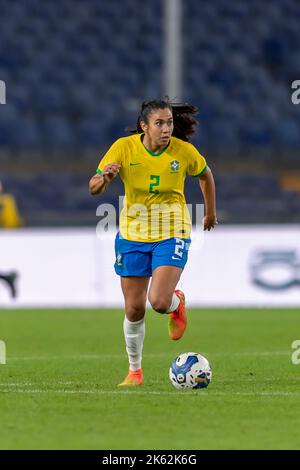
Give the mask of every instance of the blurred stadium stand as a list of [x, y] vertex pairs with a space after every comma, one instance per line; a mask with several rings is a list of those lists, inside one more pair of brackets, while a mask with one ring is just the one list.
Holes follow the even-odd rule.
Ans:
[[[59, 0], [33, 0], [8, 2], [0, 0], [1, 16], [0, 41], [0, 78], [7, 84], [7, 104], [0, 107], [0, 176], [7, 190], [15, 195], [26, 225], [72, 225], [95, 224], [95, 209], [99, 201], [88, 196], [87, 184], [104, 150], [117, 138], [126, 134], [123, 128], [135, 124], [140, 103], [143, 99], [163, 97], [163, 2], [155, 0], [141, 4], [138, 0]], [[300, 78], [299, 46], [300, 42], [300, 5], [298, 0], [274, 0], [270, 3], [257, 0], [243, 2], [183, 0], [183, 98], [199, 107], [199, 128], [193, 142], [207, 158], [216, 175], [220, 216], [220, 220], [225, 223], [300, 222], [300, 192], [297, 184], [288, 184], [291, 173], [295, 180], [300, 181], [300, 107], [291, 103], [291, 81]], [[186, 189], [188, 202], [199, 201], [197, 182], [188, 179]], [[105, 199], [115, 201], [122, 190], [121, 185], [115, 181]]]

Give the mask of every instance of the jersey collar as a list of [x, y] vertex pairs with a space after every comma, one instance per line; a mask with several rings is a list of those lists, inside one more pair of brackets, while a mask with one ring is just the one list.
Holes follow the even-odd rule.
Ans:
[[150, 151], [150, 150], [146, 148], [142, 141], [142, 136], [143, 138], [144, 134], [140, 134], [139, 140], [141, 144], [147, 153], [154, 157], [158, 157], [162, 155], [168, 148], [169, 147], [171, 142], [171, 137], [168, 144], [162, 151], [158, 153], [154, 153]]

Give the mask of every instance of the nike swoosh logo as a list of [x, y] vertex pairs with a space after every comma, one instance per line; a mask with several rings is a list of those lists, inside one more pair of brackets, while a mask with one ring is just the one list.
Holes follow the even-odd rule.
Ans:
[[142, 163], [131, 163], [130, 161], [130, 166], [140, 165]]

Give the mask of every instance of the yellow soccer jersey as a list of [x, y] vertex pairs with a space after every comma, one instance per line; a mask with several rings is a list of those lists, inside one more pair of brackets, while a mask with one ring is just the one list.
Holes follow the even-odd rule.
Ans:
[[120, 215], [120, 232], [123, 238], [133, 241], [148, 242], [155, 242], [174, 237], [189, 238], [191, 229], [191, 222], [184, 195], [184, 183], [186, 174], [193, 176], [199, 176], [206, 170], [206, 161], [193, 145], [172, 136], [168, 147], [158, 154], [154, 154], [145, 148], [141, 140], [142, 134], [136, 134], [131, 136], [118, 139], [110, 148], [101, 161], [96, 173], [101, 174], [103, 169], [109, 163], [120, 163], [120, 175], [125, 187], [124, 205]]

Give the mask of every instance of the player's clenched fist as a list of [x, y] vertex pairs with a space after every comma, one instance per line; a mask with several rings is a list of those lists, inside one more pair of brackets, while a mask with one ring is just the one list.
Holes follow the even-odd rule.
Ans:
[[102, 172], [100, 173], [102, 174], [97, 173], [92, 177], [89, 183], [89, 189], [91, 194], [93, 195], [100, 194], [106, 190], [109, 184], [112, 180], [115, 176], [116, 177], [119, 172], [121, 165], [116, 163], [110, 163], [104, 167]]
[[110, 182], [119, 172], [120, 168], [120, 165], [116, 163], [112, 163], [105, 166], [102, 173], [105, 180], [106, 181]]

